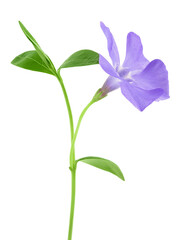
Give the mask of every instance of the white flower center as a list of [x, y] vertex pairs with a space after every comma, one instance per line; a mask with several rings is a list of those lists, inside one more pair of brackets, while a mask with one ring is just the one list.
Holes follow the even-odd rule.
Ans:
[[123, 68], [121, 65], [118, 69], [118, 72], [120, 76], [121, 77], [125, 80], [132, 80], [131, 72], [130, 72], [129, 68]]

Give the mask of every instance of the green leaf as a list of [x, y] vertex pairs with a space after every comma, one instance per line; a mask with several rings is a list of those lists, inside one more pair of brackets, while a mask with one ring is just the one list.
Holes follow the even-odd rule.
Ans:
[[25, 27], [19, 20], [19, 24], [21, 28], [25, 35], [33, 45], [35, 49], [45, 64], [52, 72], [56, 72], [55, 68], [52, 62], [49, 57], [45, 54], [35, 39]]
[[120, 169], [116, 164], [109, 160], [102, 158], [98, 157], [94, 157], [90, 156], [88, 157], [82, 158], [76, 161], [77, 162], [79, 162], [80, 161], [88, 164], [98, 168], [109, 172], [115, 175], [124, 181], [125, 180], [123, 174]]
[[31, 43], [38, 48], [40, 48], [40, 47], [36, 40], [35, 39], [25, 27], [19, 20], [19, 24], [22, 30]]
[[33, 50], [34, 51], [29, 51], [25, 52], [14, 58], [12, 62], [11, 63], [16, 66], [26, 69], [34, 71], [42, 72], [50, 74], [53, 74], [45, 64], [42, 59], [38, 54], [37, 51]]
[[91, 50], [82, 50], [78, 51], [73, 54], [61, 65], [59, 69], [64, 68], [74, 67], [83, 66], [98, 64], [99, 62], [99, 54]]

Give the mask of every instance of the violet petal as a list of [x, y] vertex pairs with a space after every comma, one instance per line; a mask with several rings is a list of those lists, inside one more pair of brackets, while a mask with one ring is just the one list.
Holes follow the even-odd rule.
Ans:
[[113, 65], [116, 69], [120, 64], [120, 59], [118, 49], [116, 43], [112, 34], [110, 31], [111, 30], [107, 27], [105, 25], [103, 22], [100, 22], [100, 25], [107, 39], [108, 49], [109, 54], [113, 63]]
[[102, 87], [102, 91], [106, 94], [114, 90], [115, 90], [120, 87], [120, 83], [119, 85], [120, 80], [117, 78], [110, 76], [106, 79], [106, 80], [103, 86]]
[[123, 65], [123, 67], [126, 67], [130, 69], [131, 71], [136, 70], [141, 70], [145, 68], [149, 62], [144, 56], [143, 53], [143, 48], [140, 37], [134, 33], [132, 32], [130, 32], [129, 34], [128, 32], [127, 39], [126, 56]]
[[130, 83], [126, 81], [121, 81], [123, 82], [120, 82], [121, 91], [124, 96], [138, 109], [141, 111], [142, 111], [149, 105], [154, 101], [160, 97], [163, 93], [164, 92], [163, 89], [157, 88], [158, 89], [149, 90], [145, 90], [135, 86]]
[[151, 61], [144, 70], [140, 73], [132, 76], [136, 85], [141, 88], [148, 90], [154, 89], [156, 88], [160, 88], [164, 90], [164, 93], [162, 94], [158, 100], [161, 100], [169, 98], [169, 92], [168, 73], [165, 65], [161, 60], [157, 59], [152, 61]]
[[111, 64], [101, 55], [99, 55], [99, 63], [103, 70], [110, 75], [114, 77], [117, 77], [118, 79], [119, 75], [118, 74]]

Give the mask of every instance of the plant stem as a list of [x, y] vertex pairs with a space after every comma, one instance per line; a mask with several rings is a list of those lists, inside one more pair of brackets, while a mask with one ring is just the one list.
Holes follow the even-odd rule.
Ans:
[[72, 188], [71, 199], [70, 216], [69, 230], [68, 235], [68, 240], [72, 240], [72, 236], [73, 224], [74, 216], [75, 198], [75, 192], [76, 180], [75, 182], [76, 176], [76, 167], [77, 167], [75, 159], [72, 158], [74, 151], [75, 142], [76, 140], [80, 125], [83, 118], [83, 117], [88, 109], [95, 101], [93, 99], [84, 109], [81, 114], [78, 121], [77, 125], [72, 142], [71, 146], [70, 155], [70, 167], [72, 179]]
[[77, 167], [75, 159], [75, 143], [79, 129], [83, 117], [88, 109], [95, 101], [93, 98], [86, 107], [85, 107], [80, 116], [78, 122], [75, 132], [74, 133], [74, 128], [72, 112], [71, 109], [70, 104], [66, 90], [62, 79], [58, 70], [56, 76], [61, 86], [64, 96], [68, 112], [70, 124], [71, 140], [70, 159], [71, 180], [71, 199], [70, 214], [69, 229], [68, 236], [68, 240], [72, 240], [73, 225], [74, 215], [75, 202], [76, 184], [76, 167]]
[[75, 201], [76, 181], [75, 182], [76, 178], [76, 167], [72, 169], [71, 172], [71, 179], [72, 185], [71, 200], [70, 215], [69, 229], [68, 236], [68, 240], [71, 240], [72, 238], [73, 225], [74, 215]]
[[[76, 185], [75, 181], [76, 177], [75, 178], [76, 172], [76, 167], [71, 170], [71, 166], [70, 165], [71, 175], [71, 201], [70, 216], [69, 231], [68, 236], [68, 240], [71, 240], [72, 238], [73, 220], [74, 215], [75, 197], [75, 185]], [[71, 146], [73, 141], [74, 135], [74, 126], [72, 113], [70, 104], [66, 90], [62, 79], [58, 70], [56, 76], [61, 86], [64, 96], [68, 112], [70, 124], [71, 140]], [[73, 146], [72, 157], [71, 155], [72, 162], [75, 162], [75, 151]]]
[[[61, 86], [64, 96], [68, 112], [70, 124], [71, 141], [71, 145], [72, 143], [72, 142], [74, 135], [74, 126], [72, 113], [70, 104], [66, 90], [62, 79], [59, 72], [57, 72], [56, 76]], [[75, 161], [75, 152], [73, 149], [72, 157]]]
[[76, 162], [72, 160], [72, 157], [74, 150], [75, 143], [79, 129], [81, 122], [83, 118], [83, 117], [88, 109], [95, 101], [92, 99], [89, 103], [83, 110], [79, 118], [76, 129], [74, 135], [71, 146], [70, 155], [70, 163], [71, 169], [74, 167], [75, 163]]

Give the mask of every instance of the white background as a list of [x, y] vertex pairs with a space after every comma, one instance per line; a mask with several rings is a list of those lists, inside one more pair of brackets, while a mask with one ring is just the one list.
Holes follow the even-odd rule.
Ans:
[[[70, 184], [69, 159], [70, 136], [67, 110], [59, 83], [53, 76], [18, 68], [10, 64], [11, 60], [19, 54], [33, 48], [22, 32], [18, 24], [18, 20], [22, 21], [57, 67], [70, 55], [74, 52], [81, 49], [91, 49], [99, 52], [109, 59], [106, 44], [106, 40], [99, 26], [101, 20], [110, 28], [117, 42], [122, 62], [125, 55], [126, 36], [128, 32], [133, 31], [141, 36], [146, 58], [150, 60], [158, 58], [163, 60], [169, 72], [170, 90], [171, 99], [153, 104], [141, 113], [117, 91], [110, 93], [108, 97], [92, 106], [83, 120], [76, 144], [76, 154], [77, 158], [89, 155], [105, 157], [117, 163], [123, 171], [126, 181], [124, 182], [111, 174], [82, 163], [78, 164], [76, 206], [74, 223], [73, 240], [173, 240], [183, 240], [183, 193], [183, 153], [182, 149], [183, 123], [183, 77], [182, 73], [183, 37], [182, 23], [183, 19], [181, 1], [175, 0], [138, 0], [86, 1], [82, 0], [62, 1], [19, 0], [13, 1], [8, 0], [1, 3], [0, 10], [1, 35], [0, 42], [0, 160], [0, 240], [66, 240], [69, 220], [70, 196]], [[98, 66], [65, 69], [61, 72], [67, 89], [73, 111], [75, 125], [82, 110], [107, 77], [106, 73]]]

